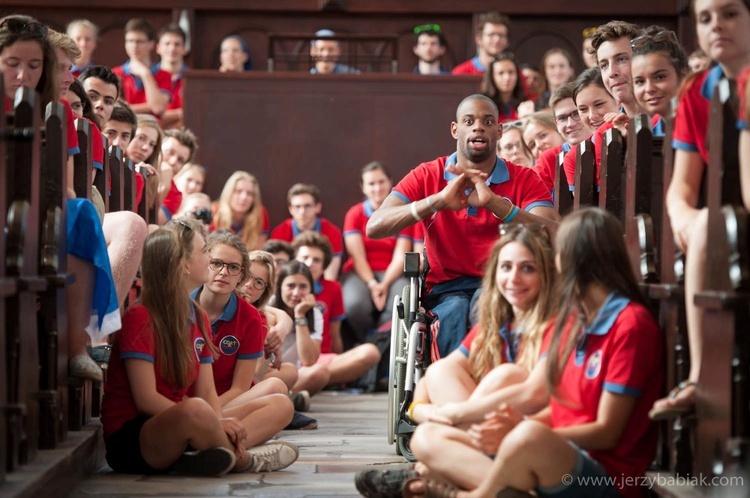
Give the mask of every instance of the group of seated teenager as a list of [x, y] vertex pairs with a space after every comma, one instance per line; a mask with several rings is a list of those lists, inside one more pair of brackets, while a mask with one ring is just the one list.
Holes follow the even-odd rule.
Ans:
[[[103, 192], [68, 192], [68, 268], [77, 278], [68, 288], [69, 372], [73, 376], [102, 380], [102, 372], [86, 347], [112, 343], [102, 413], [108, 462], [115, 471], [154, 473], [172, 471], [203, 475], [282, 469], [297, 460], [298, 448], [272, 438], [283, 429], [313, 429], [318, 421], [299, 413], [310, 409], [310, 397], [324, 388], [355, 382], [379, 363], [381, 353], [368, 339], [376, 329], [387, 330], [394, 295], [401, 293], [404, 252], [426, 252], [426, 306], [432, 313], [435, 361], [420, 384], [408, 415], [420, 425], [410, 444], [421, 463], [396, 477], [380, 472], [361, 473], [356, 485], [367, 496], [383, 492], [429, 494], [446, 485], [483, 496], [508, 488], [545, 495], [583, 495], [583, 490], [560, 485], [560, 476], [639, 476], [653, 457], [653, 420], [692, 411], [702, 352], [701, 314], [691, 298], [704, 287], [707, 215], [699, 201], [708, 155], [705, 139], [710, 96], [719, 78], [737, 79], [750, 62], [750, 4], [745, 0], [692, 0], [699, 45], [714, 64], [689, 77], [688, 57], [672, 31], [613, 20], [595, 29], [586, 38], [596, 65], [570, 80], [562, 52], [551, 50], [545, 60], [546, 90], [539, 90], [525, 120], [508, 123], [508, 104], [529, 100], [529, 79], [518, 77], [520, 67], [507, 53], [507, 20], [488, 13], [476, 34], [478, 56], [457, 67], [453, 74], [486, 74], [486, 95], [472, 95], [460, 103], [450, 132], [457, 141], [456, 152], [419, 165], [395, 186], [386, 167], [376, 161], [361, 169], [359, 181], [365, 200], [348, 210], [342, 230], [322, 216], [321, 192], [313, 185], [293, 184], [286, 199], [290, 217], [272, 229], [256, 177], [242, 170], [230, 175], [217, 201], [201, 193], [207, 169], [192, 162], [199, 139], [182, 125], [180, 85], [186, 36], [169, 25], [158, 38], [145, 20], [131, 20], [124, 31], [128, 62], [114, 69], [90, 64], [94, 34], [76, 36], [95, 27], [83, 21], [72, 23], [68, 37], [25, 15], [0, 19], [0, 60], [8, 112], [19, 86], [35, 88], [43, 104], [61, 101], [68, 111], [68, 179], [73, 177], [73, 156], [79, 152], [73, 119], [88, 119], [94, 127], [92, 179], [105, 162], [102, 135], [137, 165], [137, 203], [150, 199], [159, 214], [150, 227], [132, 212], [103, 212]], [[568, 150], [564, 167], [570, 185], [575, 171], [575, 146], [589, 137], [595, 145], [597, 169], [605, 130], [616, 127], [626, 134], [629, 119], [646, 112], [658, 135], [675, 99], [675, 170], [666, 200], [676, 242], [686, 255], [686, 300], [691, 360], [689, 377], [661, 400], [661, 337], [640, 296], [622, 245], [622, 228], [610, 215], [596, 210], [581, 210], [561, 223], [552, 206], [556, 154]], [[226, 72], [248, 61], [228, 42]], [[140, 298], [123, 308], [139, 267], [142, 280]], [[497, 82], [516, 71], [510, 101]], [[607, 487], [601, 492], [637, 496], [640, 489]], [[337, 65], [332, 56], [320, 55], [320, 61]], [[162, 63], [150, 63], [155, 46]]]
[[[358, 491], [365, 496], [508, 496], [646, 496], [648, 489], [638, 484], [657, 454], [657, 421], [694, 411], [700, 370], [706, 336], [700, 309], [693, 299], [705, 286], [707, 214], [702, 193], [708, 161], [707, 138], [710, 100], [720, 79], [737, 80], [741, 116], [739, 148], [743, 201], [750, 208], [750, 135], [747, 131], [747, 80], [750, 75], [750, 3], [745, 0], [692, 0], [698, 43], [711, 62], [691, 76], [688, 58], [674, 32], [658, 26], [642, 27], [617, 20], [601, 25], [589, 35], [596, 66], [551, 92], [549, 103], [555, 121], [536, 114], [521, 122], [502, 125], [503, 108], [473, 95], [460, 104], [451, 130], [458, 143], [457, 155], [438, 161], [446, 180], [433, 185], [431, 162], [420, 165], [399, 183], [368, 224], [368, 234], [393, 233], [415, 223], [423, 225], [427, 259], [449, 264], [440, 254], [454, 250], [440, 236], [448, 223], [446, 210], [467, 210], [462, 223], [472, 223], [471, 208], [483, 207], [500, 220], [500, 239], [480, 257], [484, 265], [480, 290], [472, 295], [473, 309], [465, 324], [463, 341], [430, 365], [418, 385], [406, 415], [418, 425], [409, 442], [417, 463], [400, 470], [363, 470], [354, 477]], [[572, 212], [558, 224], [548, 218], [540, 224], [527, 223], [531, 210], [520, 200], [502, 196], [492, 180], [498, 164], [484, 154], [488, 144], [519, 158], [554, 195], [555, 156], [588, 138], [595, 144], [597, 173], [601, 161], [602, 137], [609, 128], [618, 127], [627, 142], [627, 123], [638, 114], [649, 115], [654, 136], [664, 136], [664, 120], [673, 117], [674, 172], [664, 197], [676, 244], [686, 255], [685, 300], [691, 364], [688, 377], [662, 398], [664, 338], [646, 304], [624, 246], [622, 225], [610, 214], [593, 207]], [[567, 154], [565, 172], [571, 185], [575, 167], [574, 151]], [[505, 148], [489, 135], [513, 133]], [[466, 243], [461, 247], [470, 262], [477, 254]], [[513, 158], [503, 163], [513, 182]], [[459, 282], [456, 276], [439, 285]]]

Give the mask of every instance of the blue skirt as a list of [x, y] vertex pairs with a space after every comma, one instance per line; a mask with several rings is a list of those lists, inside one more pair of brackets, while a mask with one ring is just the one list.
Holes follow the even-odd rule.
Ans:
[[92, 203], [86, 199], [68, 199], [67, 204], [67, 249], [68, 253], [92, 264], [95, 269], [95, 276], [91, 320], [86, 330], [93, 342], [101, 342], [108, 335], [119, 330], [121, 326], [119, 306], [105, 239], [99, 217]]

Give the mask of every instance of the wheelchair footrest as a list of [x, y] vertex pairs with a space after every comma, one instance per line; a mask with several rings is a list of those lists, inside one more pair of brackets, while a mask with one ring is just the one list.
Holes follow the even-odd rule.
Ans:
[[416, 428], [416, 425], [409, 421], [404, 418], [402, 418], [399, 422], [397, 427], [396, 434], [399, 436], [409, 435], [413, 433]]

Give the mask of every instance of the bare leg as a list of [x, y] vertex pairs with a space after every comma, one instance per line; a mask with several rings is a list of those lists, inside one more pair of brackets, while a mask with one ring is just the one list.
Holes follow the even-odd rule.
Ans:
[[458, 494], [462, 497], [494, 496], [499, 491], [507, 487], [526, 491], [530, 491], [539, 486], [547, 488], [561, 485], [563, 476], [571, 473], [575, 466], [577, 455], [573, 448], [566, 439], [554, 433], [548, 426], [532, 421], [524, 421], [511, 431], [501, 443], [491, 469], [478, 487], [471, 492]]
[[252, 386], [247, 392], [251, 397], [247, 399], [254, 399], [273, 394], [288, 394], [288, 390], [282, 380], [277, 378], [268, 378]]
[[119, 303], [121, 307], [131, 287], [141, 261], [143, 246], [147, 233], [147, 228], [143, 219], [135, 213], [124, 211], [104, 214], [103, 230], [107, 244], [108, 252]]
[[477, 386], [477, 384], [466, 369], [449, 355], [449, 356], [430, 365], [425, 374], [426, 388], [428, 398], [432, 404], [439, 405], [451, 402], [459, 402], [468, 399]]
[[492, 460], [475, 447], [466, 431], [450, 426], [428, 422], [418, 425], [410, 441], [410, 448], [417, 459], [430, 469], [430, 478], [446, 481], [465, 489], [473, 489], [479, 485], [492, 468]]
[[337, 356], [327, 367], [329, 371], [330, 375], [327, 385], [340, 384], [353, 381], [359, 378], [380, 361], [380, 353], [376, 346], [368, 343], [369, 344], [363, 344]]
[[291, 363], [282, 363], [279, 369], [271, 369], [267, 370], [264, 379], [277, 378], [283, 381], [289, 390], [291, 390], [297, 381], [299, 376], [297, 368]]
[[[141, 453], [144, 459], [150, 466], [156, 469], [165, 469], [172, 465], [186, 449], [188, 444], [197, 450], [204, 450], [214, 447], [224, 447], [234, 452], [233, 446], [224, 432], [214, 411], [205, 401], [199, 398], [190, 398], [175, 405], [154, 416], [144, 424], [140, 434]], [[249, 454], [245, 453], [242, 457], [237, 460], [236, 469], [245, 468], [249, 461]]]
[[477, 399], [485, 396], [490, 393], [495, 392], [502, 388], [515, 384], [519, 384], [523, 382], [528, 378], [529, 374], [524, 368], [512, 363], [506, 363], [498, 366], [493, 369], [486, 375], [482, 379], [468, 399]]
[[247, 434], [247, 448], [259, 445], [267, 441], [278, 433], [291, 422], [294, 410], [292, 402], [286, 394], [270, 394], [259, 398], [252, 395], [251, 391], [247, 391], [228, 403], [223, 410], [225, 416], [238, 418], [246, 428]]
[[[685, 279], [685, 296], [686, 316], [690, 358], [690, 371], [688, 377], [688, 382], [698, 382], [701, 368], [703, 341], [703, 308], [694, 304], [694, 296], [706, 288], [706, 274], [708, 210], [704, 208], [699, 213], [693, 223], [686, 256]], [[656, 401], [653, 408], [658, 410], [676, 406], [689, 406], [695, 403], [696, 390], [693, 385], [689, 385], [684, 389], [678, 392], [674, 398], [669, 396]]]
[[298, 371], [299, 378], [292, 389], [293, 394], [302, 390], [307, 390], [312, 395], [322, 390], [325, 386], [329, 384], [330, 374], [328, 368], [324, 365], [315, 364], [307, 367], [300, 367]]

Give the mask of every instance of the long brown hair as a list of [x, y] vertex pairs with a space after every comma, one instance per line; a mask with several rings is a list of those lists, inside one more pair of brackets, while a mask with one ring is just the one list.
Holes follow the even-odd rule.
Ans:
[[272, 255], [268, 252], [259, 250], [251, 251], [248, 256], [250, 264], [256, 263], [264, 267], [268, 274], [268, 280], [267, 285], [259, 299], [256, 302], [252, 303], [258, 310], [262, 309], [268, 302], [275, 290], [275, 266]]
[[217, 229], [231, 229], [232, 225], [233, 215], [230, 205], [231, 198], [239, 181], [244, 180], [252, 183], [255, 190], [255, 197], [252, 205], [248, 212], [243, 214], [243, 219], [238, 233], [242, 240], [250, 250], [255, 250], [263, 227], [263, 206], [259, 184], [255, 176], [243, 171], [236, 171], [227, 180], [221, 193], [220, 198], [214, 209], [214, 219], [213, 226]]
[[[566, 363], [576, 343], [585, 332], [582, 303], [591, 284], [598, 284], [611, 291], [615, 291], [634, 302], [645, 304], [624, 243], [623, 226], [612, 214], [597, 208], [585, 208], [568, 215], [559, 226], [556, 242], [557, 255], [560, 269], [555, 290], [556, 308], [558, 316], [549, 350], [547, 380], [553, 394], [559, 382]], [[563, 333], [569, 328], [563, 344]]]
[[514, 318], [512, 307], [502, 295], [496, 284], [496, 276], [499, 264], [499, 256], [502, 249], [512, 242], [517, 242], [525, 246], [533, 255], [542, 285], [533, 305], [523, 320], [523, 340], [520, 354], [515, 363], [531, 371], [538, 359], [544, 332], [551, 316], [552, 306], [552, 293], [555, 271], [549, 238], [543, 228], [527, 227], [521, 224], [509, 225], [507, 231], [493, 247], [484, 274], [481, 293], [478, 304], [480, 329], [472, 345], [469, 356], [469, 366], [472, 377], [477, 382], [492, 369], [502, 363], [502, 354], [505, 348], [504, 340], [498, 332], [503, 325]]
[[59, 92], [57, 78], [57, 57], [48, 38], [48, 28], [31, 16], [21, 15], [10, 15], [0, 19], [0, 52], [17, 42], [26, 41], [35, 41], [40, 44], [43, 54], [43, 66], [42, 73], [35, 89], [41, 95], [40, 107], [43, 117], [46, 110], [47, 103], [59, 101]]
[[202, 236], [201, 227], [193, 220], [176, 220], [150, 234], [146, 239], [141, 263], [142, 273], [142, 292], [139, 300], [148, 311], [150, 315], [156, 353], [156, 362], [159, 366], [159, 373], [169, 386], [175, 388], [184, 388], [194, 382], [193, 373], [197, 360], [190, 331], [192, 319], [196, 320], [203, 334], [207, 347], [213, 351], [213, 344], [205, 331], [204, 312], [194, 303], [195, 315], [191, 306], [191, 300], [185, 289], [185, 277], [184, 262], [191, 256], [194, 236]]

